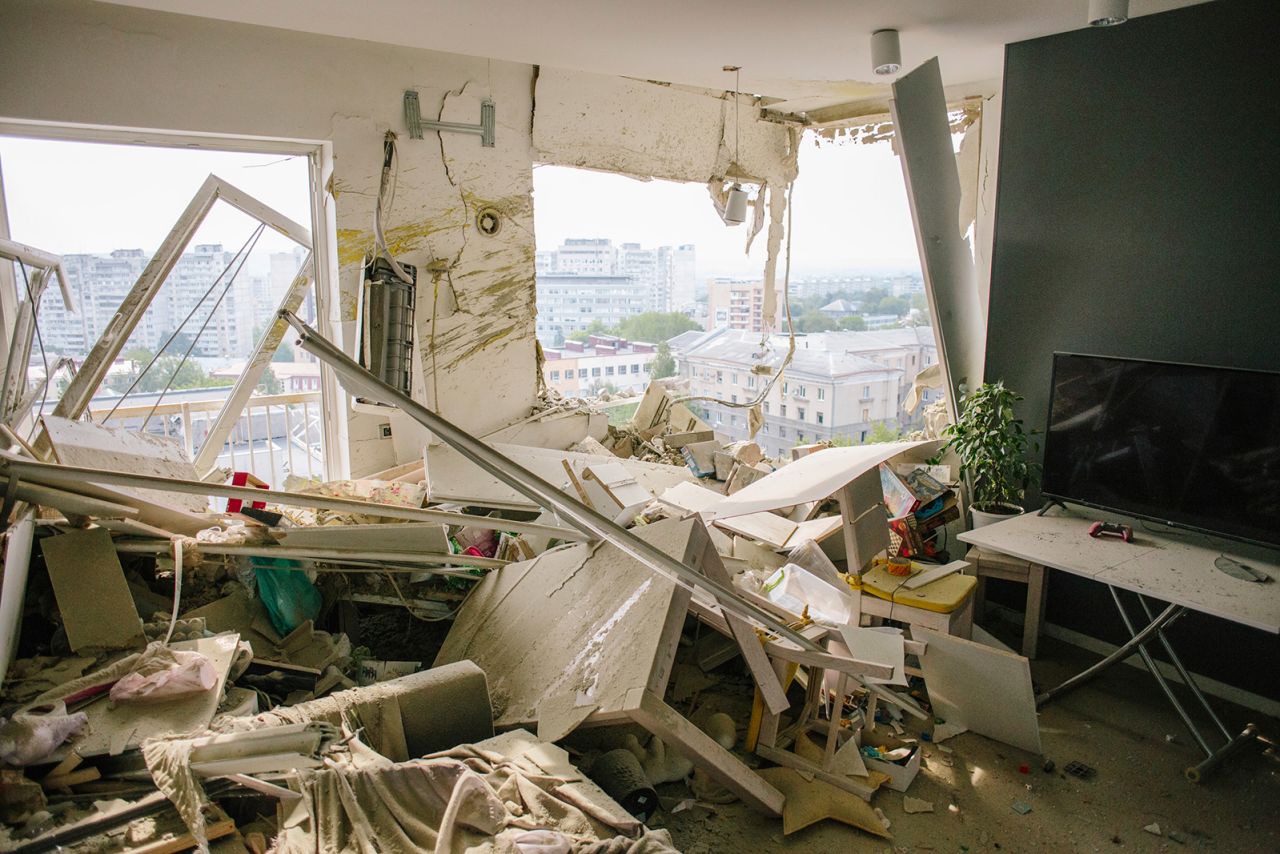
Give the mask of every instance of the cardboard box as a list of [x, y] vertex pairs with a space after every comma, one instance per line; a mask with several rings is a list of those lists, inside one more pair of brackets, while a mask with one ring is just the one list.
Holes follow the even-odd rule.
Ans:
[[916, 743], [906, 743], [878, 730], [870, 730], [863, 728], [860, 744], [877, 746], [889, 751], [901, 747], [911, 748], [911, 754], [905, 762], [890, 762], [864, 757], [864, 763], [868, 769], [884, 773], [889, 776], [888, 787], [896, 791], [906, 792], [919, 771], [921, 758], [920, 744]]

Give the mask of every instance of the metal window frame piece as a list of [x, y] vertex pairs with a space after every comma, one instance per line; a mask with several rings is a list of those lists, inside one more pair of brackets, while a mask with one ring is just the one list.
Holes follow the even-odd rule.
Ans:
[[[57, 276], [64, 307], [74, 314], [76, 308], [66, 277], [65, 269], [60, 256], [0, 237], [0, 259], [19, 262], [34, 269], [24, 288], [28, 291], [26, 298], [19, 300], [15, 289], [14, 295], [17, 307], [14, 313], [14, 325], [8, 339], [8, 349], [2, 390], [0, 390], [0, 422], [14, 429], [25, 419], [31, 397], [28, 388], [29, 360], [37, 326], [37, 317], [41, 300], [51, 278]], [[45, 377], [46, 385], [52, 377]]]
[[[223, 201], [309, 250], [313, 247], [311, 231], [215, 175], [209, 174], [149, 262], [69, 384], [53, 411], [53, 415], [71, 419], [81, 417], [126, 343], [200, 226], [217, 201]], [[35, 444], [37, 453], [46, 454], [51, 450], [47, 436], [42, 430]]]
[[[207, 435], [194, 461], [195, 469], [203, 478], [216, 467], [218, 455], [280, 345], [289, 327], [287, 322], [277, 313], [259, 341]], [[312, 254], [308, 253], [281, 301], [279, 310], [294, 313], [298, 311], [314, 278], [313, 272], [314, 266]], [[190, 437], [191, 425], [184, 425]]]
[[299, 334], [298, 345], [335, 369], [349, 394], [397, 407], [484, 471], [552, 512], [573, 527], [591, 537], [605, 540], [658, 574], [695, 592], [700, 590], [711, 596], [724, 611], [765, 628], [786, 642], [813, 652], [825, 651], [822, 647], [790, 628], [764, 609], [740, 597], [730, 588], [663, 552], [503, 455], [396, 389], [382, 382], [293, 314], [281, 314]]
[[961, 187], [952, 141], [945, 94], [936, 57], [895, 81], [892, 86], [891, 116], [896, 130], [896, 147], [903, 173], [942, 370], [945, 376], [947, 405], [953, 420], [958, 416], [961, 387], [976, 388], [983, 380], [986, 334], [986, 321], [978, 291], [974, 261], [966, 239], [958, 229]]

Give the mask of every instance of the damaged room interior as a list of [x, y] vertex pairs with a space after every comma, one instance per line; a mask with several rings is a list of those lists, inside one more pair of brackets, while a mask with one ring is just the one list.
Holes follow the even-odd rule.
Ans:
[[495, 852], [510, 853], [1280, 851], [1280, 271], [1276, 11], [1267, 0], [1085, 0], [644, 4], [297, 0], [0, 0], [0, 852]]

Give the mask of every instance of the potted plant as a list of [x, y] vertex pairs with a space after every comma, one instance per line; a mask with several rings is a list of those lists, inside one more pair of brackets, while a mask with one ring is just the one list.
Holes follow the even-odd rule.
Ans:
[[1038, 466], [1028, 460], [1028, 447], [1035, 447], [1021, 420], [1014, 415], [1014, 404], [1023, 398], [1005, 387], [1002, 381], [984, 384], [964, 396], [958, 421], [942, 430], [948, 441], [941, 451], [954, 450], [960, 459], [960, 474], [970, 486], [972, 520], [974, 529], [1024, 512], [1018, 502], [1038, 474]]

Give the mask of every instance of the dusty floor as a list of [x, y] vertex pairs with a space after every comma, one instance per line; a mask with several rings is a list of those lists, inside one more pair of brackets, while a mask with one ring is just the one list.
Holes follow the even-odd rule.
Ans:
[[[1246, 748], [1205, 784], [1195, 786], [1184, 779], [1182, 770], [1199, 757], [1185, 729], [1149, 674], [1119, 665], [1094, 682], [1048, 705], [1040, 715], [1045, 756], [1041, 758], [967, 732], [945, 742], [954, 751], [948, 756], [929, 744], [925, 749], [925, 764], [908, 794], [935, 803], [934, 814], [904, 814], [902, 793], [882, 790], [873, 801], [891, 820], [892, 843], [828, 820], [783, 838], [780, 821], [757, 815], [740, 803], [717, 807], [715, 816], [700, 807], [663, 815], [652, 823], [669, 828], [679, 848], [688, 854], [791, 851], [892, 852], [1154, 851], [1280, 852], [1280, 764], [1262, 756], [1258, 747]], [[1097, 659], [1087, 652], [1042, 638], [1039, 660], [1032, 663], [1036, 685], [1053, 685]], [[1229, 727], [1236, 729], [1253, 720], [1271, 737], [1280, 736], [1280, 721], [1213, 701]], [[1063, 774], [1061, 768], [1073, 759], [1094, 767], [1098, 774], [1088, 782]], [[669, 806], [690, 795], [681, 783], [658, 789]], [[1154, 836], [1142, 828], [1157, 822], [1163, 833], [1176, 832], [1184, 841]], [[1015, 800], [1032, 804], [1032, 812], [1021, 816], [1010, 807]], [[1057, 763], [1053, 774], [1041, 770], [1045, 758]], [[1031, 774], [1019, 773], [1021, 763], [1029, 763]]]

